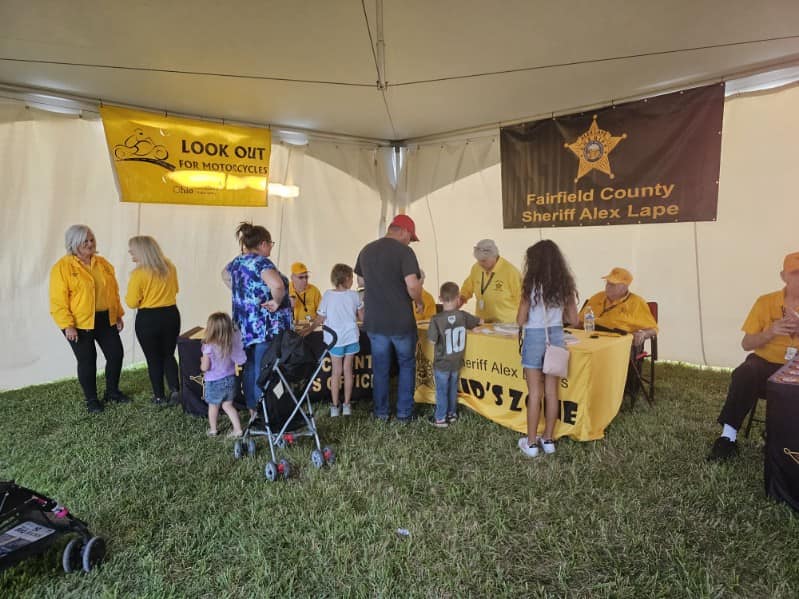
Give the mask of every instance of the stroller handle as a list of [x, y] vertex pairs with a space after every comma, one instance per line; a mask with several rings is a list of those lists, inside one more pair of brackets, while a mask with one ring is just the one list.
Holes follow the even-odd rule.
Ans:
[[331, 337], [330, 343], [325, 345], [327, 351], [329, 351], [336, 345], [337, 339], [337, 335], [335, 331], [331, 328], [327, 326], [323, 325], [322, 327], [323, 331], [327, 332]]

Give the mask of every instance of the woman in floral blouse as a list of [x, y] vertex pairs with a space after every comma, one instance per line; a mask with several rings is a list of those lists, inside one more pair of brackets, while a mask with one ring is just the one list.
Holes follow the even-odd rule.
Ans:
[[261, 393], [257, 386], [257, 382], [261, 361], [270, 341], [280, 332], [292, 328], [293, 314], [287, 293], [288, 283], [269, 258], [274, 243], [269, 232], [262, 226], [244, 222], [235, 231], [243, 252], [227, 264], [222, 274], [224, 281], [232, 290], [232, 317], [240, 331], [247, 358], [243, 371], [244, 395], [251, 417], [255, 416]]

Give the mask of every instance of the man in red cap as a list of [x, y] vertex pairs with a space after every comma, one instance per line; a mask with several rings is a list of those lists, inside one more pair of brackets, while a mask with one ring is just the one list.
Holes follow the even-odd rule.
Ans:
[[786, 362], [795, 358], [799, 349], [799, 251], [785, 256], [782, 271], [780, 275], [785, 285], [783, 289], [758, 297], [742, 327], [744, 334], [741, 345], [744, 350], [753, 352], [733, 371], [727, 397], [717, 420], [722, 426], [721, 435], [716, 439], [707, 458], [710, 461], [722, 461], [736, 456], [738, 452], [736, 438], [743, 421], [760, 397], [765, 397], [766, 380]]
[[365, 309], [364, 326], [371, 344], [373, 378], [372, 383], [374, 417], [386, 421], [389, 416], [389, 393], [392, 346], [396, 354], [399, 367], [397, 409], [397, 421], [408, 422], [413, 419], [413, 398], [415, 387], [417, 328], [414, 316], [414, 304], [419, 311], [423, 308], [420, 270], [415, 254], [408, 244], [419, 240], [416, 234], [414, 221], [406, 215], [399, 214], [393, 219], [385, 236], [366, 245], [359, 254], [354, 269], [359, 278], [359, 284], [365, 287], [364, 304]]

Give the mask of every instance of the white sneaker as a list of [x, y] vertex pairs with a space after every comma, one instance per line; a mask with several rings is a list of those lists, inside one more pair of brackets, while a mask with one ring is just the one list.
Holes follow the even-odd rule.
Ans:
[[545, 440], [540, 438], [538, 439], [541, 448], [545, 454], [554, 454], [556, 450], [554, 440]]
[[330, 417], [339, 417], [341, 413], [341, 410], [340, 406], [337, 406], [331, 405], [330, 412]]
[[532, 458], [536, 458], [539, 454], [539, 450], [537, 446], [530, 446], [528, 443], [528, 437], [521, 437], [518, 442], [518, 446], [522, 453], [528, 457]]
[[345, 416], [351, 416], [352, 411], [351, 410], [351, 405], [349, 404], [343, 404], [342, 409], [342, 415]]

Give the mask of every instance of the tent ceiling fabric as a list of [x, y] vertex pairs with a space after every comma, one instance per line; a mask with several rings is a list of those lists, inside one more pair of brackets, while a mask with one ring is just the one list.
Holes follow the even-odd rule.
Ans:
[[545, 0], [489, 2], [470, 0], [382, 0], [388, 88], [385, 93], [377, 88], [375, 0], [306, 1], [288, 2], [245, 0], [227, 4], [208, 0], [112, 3], [95, 0], [4, 0], [0, 5], [0, 83], [210, 118], [294, 127], [381, 140], [404, 140], [594, 105], [799, 61], [799, 1], [771, 0], [767, 3], [720, 0], [676, 0], [661, 3], [614, 0], [600, 3], [577, 0], [555, 4]]

